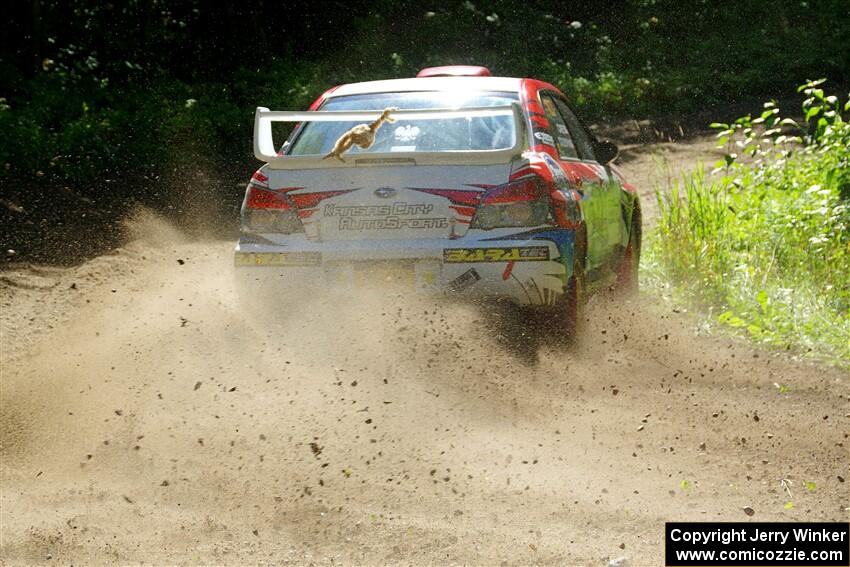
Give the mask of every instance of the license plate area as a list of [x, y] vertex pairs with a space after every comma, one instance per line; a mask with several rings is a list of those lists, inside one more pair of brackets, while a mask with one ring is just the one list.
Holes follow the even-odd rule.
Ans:
[[329, 283], [338, 286], [351, 289], [358, 289], [379, 288], [393, 291], [418, 292], [426, 292], [438, 290], [441, 273], [441, 263], [437, 261], [422, 260], [424, 261], [384, 261], [341, 263], [329, 265], [326, 270], [326, 276]]
[[386, 286], [392, 288], [413, 289], [415, 282], [415, 269], [413, 262], [364, 262], [354, 264], [355, 285], [359, 288], [364, 288], [374, 285]]
[[394, 289], [413, 290], [415, 281], [414, 263], [410, 262], [354, 262], [352, 263], [339, 263], [328, 266], [326, 273], [329, 283], [347, 288], [358, 289], [366, 289], [372, 287], [386, 287]]

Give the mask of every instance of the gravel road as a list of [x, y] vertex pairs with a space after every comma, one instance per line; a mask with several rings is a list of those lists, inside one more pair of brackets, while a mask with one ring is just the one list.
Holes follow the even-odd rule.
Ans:
[[[0, 561], [4, 564], [80, 563], [601, 565], [624, 556], [634, 565], [662, 565], [664, 521], [847, 521], [850, 376], [847, 372], [796, 361], [786, 354], [761, 351], [735, 339], [703, 336], [690, 318], [646, 296], [618, 306], [600, 295], [588, 305], [586, 332], [570, 353], [541, 347], [532, 353], [505, 334], [496, 317], [473, 305], [382, 296], [378, 289], [347, 300], [315, 294], [308, 284], [247, 310], [234, 292], [230, 241], [185, 239], [176, 228], [146, 212], [129, 221], [136, 237], [122, 249], [72, 268], [17, 265], [0, 272], [2, 323]], [[712, 163], [709, 139], [685, 143], [624, 146], [622, 167], [650, 200], [652, 184], [665, 181], [651, 156], [666, 157], [674, 175], [701, 158]]]

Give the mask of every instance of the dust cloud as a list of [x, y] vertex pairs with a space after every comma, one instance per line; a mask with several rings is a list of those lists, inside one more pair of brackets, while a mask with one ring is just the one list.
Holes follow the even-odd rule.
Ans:
[[[4, 273], [0, 288], [2, 311], [2, 390], [0, 394], [0, 454], [2, 458], [2, 563], [66, 563], [571, 564], [600, 565], [622, 555], [641, 565], [661, 562], [663, 523], [668, 520], [743, 520], [743, 506], [753, 506], [758, 520], [845, 520], [848, 491], [840, 477], [847, 468], [847, 374], [756, 351], [737, 341], [697, 336], [689, 319], [647, 299], [619, 303], [600, 295], [590, 302], [580, 343], [566, 351], [537, 340], [532, 329], [515, 330], [510, 313], [493, 306], [413, 297], [382, 289], [344, 295], [323, 293], [311, 281], [290, 281], [247, 297], [235, 283], [231, 242], [191, 239], [152, 213], [140, 212], [128, 223], [135, 240], [122, 249], [72, 269], [22, 268]], [[780, 488], [780, 478], [793, 481], [793, 497]], [[805, 491], [803, 481], [817, 482], [817, 491]]]

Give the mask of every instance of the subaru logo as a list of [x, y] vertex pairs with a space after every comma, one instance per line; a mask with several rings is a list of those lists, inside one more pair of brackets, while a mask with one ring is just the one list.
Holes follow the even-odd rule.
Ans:
[[395, 196], [397, 193], [396, 189], [389, 187], [380, 187], [374, 191], [375, 196], [382, 198], [389, 198]]

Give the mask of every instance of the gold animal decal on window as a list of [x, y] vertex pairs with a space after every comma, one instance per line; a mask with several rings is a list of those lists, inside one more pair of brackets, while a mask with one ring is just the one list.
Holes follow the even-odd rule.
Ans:
[[368, 149], [374, 142], [376, 132], [382, 126], [384, 122], [396, 122], [389, 114], [399, 109], [395, 107], [389, 107], [384, 110], [378, 119], [370, 124], [360, 124], [353, 127], [342, 135], [335, 143], [333, 149], [322, 158], [325, 159], [334, 157], [344, 162], [342, 154], [349, 150], [353, 145], [357, 145], [360, 149]]

